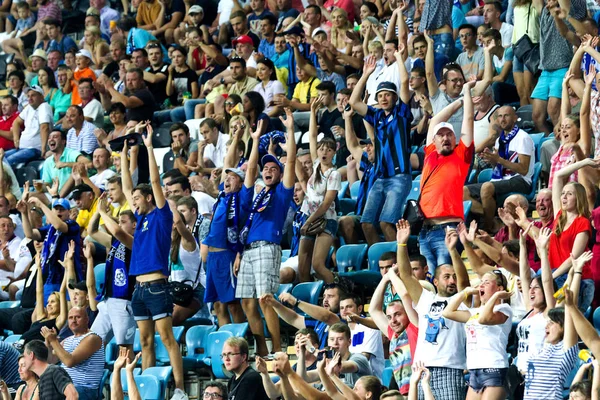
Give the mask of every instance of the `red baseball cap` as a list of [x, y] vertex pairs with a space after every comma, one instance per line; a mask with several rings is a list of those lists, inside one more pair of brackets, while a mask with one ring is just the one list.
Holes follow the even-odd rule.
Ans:
[[241, 35], [233, 40], [232, 44], [235, 46], [239, 43], [245, 44], [254, 45], [254, 43], [252, 39], [247, 35]]

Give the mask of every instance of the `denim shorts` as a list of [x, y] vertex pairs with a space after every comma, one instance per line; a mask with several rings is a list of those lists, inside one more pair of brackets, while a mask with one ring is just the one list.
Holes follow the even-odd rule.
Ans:
[[369, 193], [361, 218], [361, 223], [366, 223], [375, 224], [379, 214], [379, 221], [394, 224], [402, 217], [403, 209], [412, 186], [412, 179], [410, 174], [400, 174], [390, 178], [380, 178], [375, 181]]
[[[513, 73], [521, 73], [526, 72], [524, 71], [530, 72], [525, 64], [515, 56], [513, 59], [513, 64], [512, 69], [513, 67]], [[514, 44], [513, 46], [513, 51], [514, 49]]]
[[475, 392], [479, 392], [483, 391], [486, 387], [504, 387], [508, 368], [486, 368], [484, 369], [477, 369], [469, 370], [470, 374], [469, 385]]
[[430, 35], [434, 42], [434, 51], [439, 54], [448, 57], [449, 59], [453, 59], [454, 52], [455, 46], [455, 40], [452, 33], [439, 33], [441, 34]]
[[[327, 219], [326, 222], [325, 228], [323, 232], [335, 238], [337, 233], [338, 227], [338, 220], [336, 219]], [[317, 236], [313, 235], [303, 235], [300, 239], [316, 240]]]
[[169, 291], [169, 284], [164, 280], [147, 283], [136, 283], [131, 302], [134, 318], [136, 321], [149, 319], [156, 320], [171, 316], [173, 312], [173, 299]]
[[446, 228], [456, 228], [459, 223], [453, 222], [449, 223], [430, 226], [423, 226], [419, 234], [419, 246], [420, 254], [426, 258], [429, 271], [433, 276], [435, 273], [435, 269], [441, 265], [452, 264], [451, 256], [445, 244]]
[[532, 93], [531, 98], [544, 101], [548, 101], [549, 97], [552, 97], [560, 99], [562, 96], [562, 82], [568, 70], [567, 68], [550, 71], [543, 70], [541, 75]]

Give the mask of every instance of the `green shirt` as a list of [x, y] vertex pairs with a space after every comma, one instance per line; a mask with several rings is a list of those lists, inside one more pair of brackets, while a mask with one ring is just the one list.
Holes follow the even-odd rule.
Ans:
[[54, 111], [54, 122], [57, 122], [60, 118], [59, 114], [66, 112], [71, 105], [71, 93], [66, 94], [61, 90], [57, 90], [49, 103], [52, 107]]
[[[54, 156], [47, 158], [44, 162], [42, 172], [42, 180], [46, 183], [51, 185], [54, 178], [59, 177], [59, 192], [72, 174], [72, 168], [67, 168], [57, 169], [55, 163]], [[76, 162], [78, 157], [82, 155], [80, 152], [67, 148], [65, 148], [59, 160], [60, 162], [69, 163]]]

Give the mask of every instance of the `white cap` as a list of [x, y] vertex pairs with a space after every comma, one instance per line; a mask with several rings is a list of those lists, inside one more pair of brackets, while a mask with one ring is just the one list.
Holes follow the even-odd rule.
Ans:
[[91, 61], [93, 61], [91, 53], [86, 49], [80, 49], [76, 54], [76, 56], [81, 56], [86, 57]]
[[455, 133], [453, 126], [450, 123], [446, 122], [439, 122], [434, 128], [434, 135], [437, 135], [439, 131], [443, 129], [447, 129], [451, 131], [453, 133]]

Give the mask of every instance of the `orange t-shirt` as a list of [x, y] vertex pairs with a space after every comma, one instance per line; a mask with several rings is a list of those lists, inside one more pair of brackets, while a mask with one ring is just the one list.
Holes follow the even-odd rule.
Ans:
[[[82, 70], [77, 70], [73, 72], [74, 80], [78, 81], [83, 78], [89, 78], [96, 82], [96, 76], [93, 70], [89, 67]], [[78, 90], [77, 85], [72, 81], [72, 100], [71, 105], [78, 105], [82, 103]]]
[[[425, 158], [423, 171], [421, 179], [421, 193], [420, 206], [425, 218], [436, 218], [451, 217], [464, 218], [463, 203], [463, 189], [474, 153], [474, 144], [467, 148], [461, 140], [452, 153], [447, 156], [439, 155], [433, 142], [425, 148]], [[440, 166], [434, 171], [437, 165]], [[433, 175], [429, 178], [433, 170]], [[425, 187], [422, 185], [426, 181]]]

